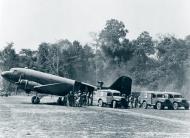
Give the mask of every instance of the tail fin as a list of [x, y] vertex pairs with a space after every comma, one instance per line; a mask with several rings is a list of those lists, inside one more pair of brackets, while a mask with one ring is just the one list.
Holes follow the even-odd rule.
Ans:
[[131, 94], [132, 79], [126, 76], [122, 76], [120, 77], [108, 88], [120, 91], [122, 94], [126, 94], [127, 96]]

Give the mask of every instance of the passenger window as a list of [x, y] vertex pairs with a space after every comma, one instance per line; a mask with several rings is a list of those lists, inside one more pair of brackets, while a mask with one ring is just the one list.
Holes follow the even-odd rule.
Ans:
[[111, 93], [107, 93], [107, 96], [112, 96], [112, 94]]

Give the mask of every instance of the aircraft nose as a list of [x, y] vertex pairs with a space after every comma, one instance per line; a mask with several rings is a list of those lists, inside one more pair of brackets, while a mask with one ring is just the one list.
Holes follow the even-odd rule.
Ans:
[[4, 78], [8, 78], [9, 74], [10, 74], [9, 71], [3, 71], [1, 74], [2, 77]]

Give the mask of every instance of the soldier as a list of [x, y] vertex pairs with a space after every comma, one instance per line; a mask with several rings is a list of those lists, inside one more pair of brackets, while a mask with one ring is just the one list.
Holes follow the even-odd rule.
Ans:
[[138, 104], [138, 98], [136, 97], [134, 97], [134, 107], [137, 108]]
[[130, 104], [130, 108], [133, 108], [134, 100], [134, 99], [132, 95], [130, 95], [129, 100]]
[[73, 106], [73, 98], [74, 96], [71, 90], [68, 95], [68, 104], [69, 106]]
[[129, 96], [126, 96], [126, 100], [127, 104], [126, 102], [126, 108], [129, 108]]
[[69, 102], [69, 96], [70, 94], [69, 93], [65, 96], [67, 101], [66, 104], [68, 107], [70, 103]]
[[73, 91], [71, 91], [70, 96], [70, 106], [74, 106], [74, 102], [75, 102], [74, 98], [74, 94]]
[[78, 93], [75, 93], [74, 96], [74, 106], [78, 107], [79, 105], [79, 100], [78, 102], [79, 96], [78, 98]]
[[67, 104], [67, 96], [64, 96], [63, 99], [63, 105], [66, 106]]

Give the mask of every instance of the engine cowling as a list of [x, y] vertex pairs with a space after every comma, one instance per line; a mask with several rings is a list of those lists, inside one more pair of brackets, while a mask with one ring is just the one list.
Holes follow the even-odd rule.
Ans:
[[32, 81], [24, 80], [23, 79], [18, 82], [20, 83], [18, 83], [20, 88], [26, 90], [24, 91], [29, 92], [33, 90], [34, 88], [34, 86], [39, 86], [40, 84], [36, 82]]

